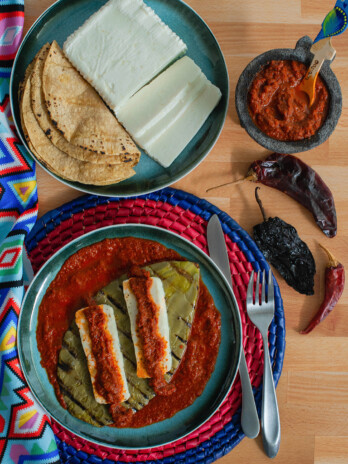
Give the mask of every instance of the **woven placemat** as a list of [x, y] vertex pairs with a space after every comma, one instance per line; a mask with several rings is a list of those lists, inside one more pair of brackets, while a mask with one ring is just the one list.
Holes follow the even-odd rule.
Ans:
[[[185, 192], [171, 188], [167, 188], [153, 193], [132, 198], [109, 198], [86, 195], [64, 205], [48, 213], [39, 219], [26, 241], [27, 250], [35, 272], [59, 249], [72, 240], [92, 230], [114, 224], [137, 223], [154, 225], [172, 231], [189, 240], [207, 253], [206, 228], [207, 222], [213, 213], [218, 215], [222, 224], [228, 250], [234, 290], [242, 318], [244, 347], [251, 380], [259, 413], [261, 408], [263, 357], [261, 336], [246, 316], [245, 305], [246, 290], [251, 270], [264, 269], [267, 265], [263, 256], [248, 234], [229, 216], [210, 203]], [[52, 421], [52, 425], [63, 463], [76, 464], [88, 463], [95, 464], [113, 464], [117, 462], [159, 462], [164, 464], [175, 463], [210, 463], [228, 453], [244, 437], [240, 423], [241, 389], [239, 375], [236, 380], [228, 396], [220, 408], [211, 419], [191, 434], [175, 442], [159, 448], [144, 450], [120, 450], [102, 447], [82, 439], [63, 428], [60, 424]], [[277, 384], [281, 373], [285, 346], [285, 325], [283, 307], [278, 285], [275, 282], [275, 316], [269, 330], [269, 347], [275, 384]]]

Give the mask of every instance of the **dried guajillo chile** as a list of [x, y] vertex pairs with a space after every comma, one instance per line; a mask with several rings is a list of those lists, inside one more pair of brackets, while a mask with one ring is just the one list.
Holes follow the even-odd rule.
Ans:
[[325, 271], [325, 292], [324, 299], [319, 309], [306, 328], [299, 333], [303, 334], [307, 334], [313, 330], [319, 323], [325, 319], [335, 306], [343, 293], [345, 282], [345, 275], [344, 266], [340, 263], [338, 261], [326, 247], [320, 245], [328, 255], [328, 262]]
[[299, 159], [292, 155], [273, 153], [264, 160], [256, 160], [250, 166], [246, 177], [240, 181], [230, 182], [208, 189], [207, 191], [216, 188], [246, 180], [262, 183], [267, 186], [275, 188], [285, 193], [297, 201], [309, 210], [313, 215], [316, 222], [327, 237], [334, 237], [337, 232], [337, 221], [335, 205], [333, 196], [329, 188], [318, 174], [309, 166]]
[[310, 295], [314, 294], [314, 277], [316, 270], [315, 262], [312, 254], [308, 247], [299, 237], [295, 228], [278, 217], [271, 218], [267, 218], [262, 204], [257, 192], [260, 187], [256, 187], [255, 192], [255, 196], [261, 210], [264, 221], [253, 227], [253, 235], [256, 243], [266, 258], [277, 270], [289, 285], [300, 293]]

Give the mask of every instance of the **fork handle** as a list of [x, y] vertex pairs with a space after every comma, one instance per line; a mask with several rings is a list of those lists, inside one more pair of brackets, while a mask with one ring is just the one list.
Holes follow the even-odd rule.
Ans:
[[267, 333], [263, 335], [264, 359], [263, 390], [262, 402], [261, 421], [262, 436], [264, 448], [267, 455], [271, 458], [275, 457], [277, 454], [279, 449], [281, 433], [280, 426], [280, 421], [277, 401], [270, 360], [268, 345], [268, 338]]

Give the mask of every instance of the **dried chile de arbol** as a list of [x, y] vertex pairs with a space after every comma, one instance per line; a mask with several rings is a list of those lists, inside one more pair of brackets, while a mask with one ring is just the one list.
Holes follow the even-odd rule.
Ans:
[[[273, 153], [264, 160], [256, 160], [250, 166], [247, 175], [243, 180], [248, 180], [261, 183], [267, 186], [275, 188], [285, 193], [297, 201], [309, 210], [313, 215], [316, 222], [327, 237], [334, 237], [337, 232], [337, 221], [335, 205], [333, 196], [329, 188], [318, 174], [309, 166], [299, 159], [292, 155]], [[217, 187], [239, 182], [240, 181], [226, 183]], [[216, 187], [207, 190], [211, 190]]]
[[253, 232], [254, 240], [268, 261], [273, 265], [288, 284], [300, 293], [310, 295], [314, 294], [314, 277], [316, 270], [315, 262], [311, 252], [306, 244], [299, 237], [295, 228], [281, 219], [277, 217], [267, 219], [260, 199], [259, 199], [257, 191], [260, 187], [256, 187], [255, 192], [255, 196], [261, 210], [264, 222], [253, 227]]
[[320, 245], [328, 255], [328, 262], [325, 271], [325, 294], [324, 299], [319, 309], [306, 328], [299, 333], [303, 334], [307, 334], [313, 330], [319, 323], [325, 319], [335, 306], [343, 293], [345, 282], [345, 275], [344, 266], [340, 263], [337, 260], [324, 246]]

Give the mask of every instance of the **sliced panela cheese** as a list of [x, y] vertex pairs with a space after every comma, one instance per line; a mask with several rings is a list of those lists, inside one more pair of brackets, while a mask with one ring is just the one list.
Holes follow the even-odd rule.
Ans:
[[185, 52], [187, 47], [181, 39], [166, 25], [160, 19], [150, 7], [146, 6], [142, 0], [110, 0], [67, 39], [64, 45], [64, 52], [72, 63], [99, 93], [110, 107], [115, 111], [120, 107], [135, 93], [158, 74], [179, 56]]
[[177, 120], [158, 138], [155, 137], [149, 140], [144, 147], [151, 157], [165, 167], [169, 167], [200, 129], [211, 112], [219, 101], [221, 95], [218, 88], [209, 83], [200, 94]]
[[[149, 293], [153, 301], [157, 308], [157, 334], [164, 342], [164, 355], [160, 361], [159, 359], [159, 366], [163, 374], [167, 373], [172, 368], [172, 361], [169, 337], [169, 329], [167, 311], [165, 300], [165, 295], [161, 279], [156, 277], [148, 277], [151, 281], [151, 285]], [[132, 276], [132, 278], [123, 282], [123, 290], [131, 325], [131, 334], [134, 346], [137, 363], [137, 376], [141, 378], [145, 378], [149, 377], [144, 364], [141, 344], [138, 336], [137, 323], [137, 317], [139, 308], [137, 299], [132, 291], [130, 281], [137, 278]]]
[[176, 62], [138, 92], [121, 108], [116, 113], [118, 119], [132, 136], [135, 141], [153, 158], [163, 166], [168, 167], [179, 155], [200, 129], [221, 98], [221, 91], [209, 81], [193, 60], [185, 56]]
[[96, 306], [84, 308], [76, 312], [75, 319], [77, 325], [79, 329], [82, 344], [87, 360], [88, 368], [91, 378], [94, 395], [97, 402], [102, 404], [106, 404], [109, 402], [103, 396], [99, 394], [96, 388], [96, 378], [99, 367], [98, 360], [95, 356], [94, 357], [91, 336], [91, 330], [86, 313], [87, 310], [98, 311], [103, 313], [106, 319], [106, 323], [101, 330], [106, 336], [111, 338], [112, 342], [112, 351], [108, 355], [108, 361], [112, 366], [115, 373], [115, 378], [119, 380], [122, 388], [120, 398], [120, 402], [126, 401], [130, 396], [124, 369], [123, 354], [122, 356], [119, 340], [113, 309], [107, 305], [100, 305]]
[[117, 111], [116, 115], [121, 122], [126, 122], [130, 128], [134, 137], [140, 137], [154, 125], [160, 121], [172, 109], [176, 106], [178, 102], [183, 102], [187, 96], [188, 92], [200, 77], [202, 73], [198, 66], [191, 66], [192, 60], [187, 57], [183, 57], [158, 76], [153, 82], [145, 86], [128, 101], [121, 109]]

